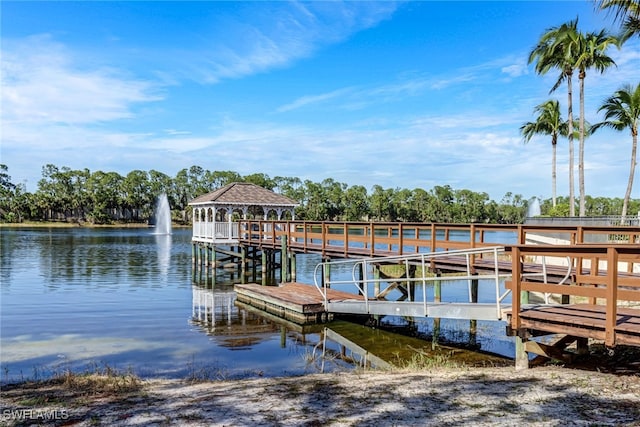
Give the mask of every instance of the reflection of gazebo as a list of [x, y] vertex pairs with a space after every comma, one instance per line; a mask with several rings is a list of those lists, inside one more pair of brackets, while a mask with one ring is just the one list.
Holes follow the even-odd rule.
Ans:
[[294, 208], [299, 204], [291, 199], [254, 184], [235, 182], [227, 185], [212, 192], [199, 196], [188, 204], [193, 207], [193, 231], [192, 238], [193, 242], [232, 244], [236, 243], [239, 236], [239, 224], [234, 219], [294, 219]]

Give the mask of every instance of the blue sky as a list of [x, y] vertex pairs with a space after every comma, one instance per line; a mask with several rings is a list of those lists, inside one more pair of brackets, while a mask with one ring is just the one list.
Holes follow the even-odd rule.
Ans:
[[[328, 178], [351, 185], [430, 189], [437, 184], [487, 193], [497, 202], [508, 192], [546, 198], [551, 196], [551, 146], [549, 138], [539, 137], [524, 145], [518, 129], [524, 122], [533, 120], [533, 107], [550, 98], [559, 99], [566, 116], [566, 86], [549, 95], [557, 73], [539, 77], [527, 63], [528, 54], [544, 30], [578, 17], [581, 31], [617, 28], [608, 14], [596, 10], [592, 1], [408, 2], [75, 2], [1, 2], [2, 118], [0, 162], [7, 165], [13, 182], [24, 183], [34, 192], [44, 164], [122, 173], [152, 169], [174, 176], [179, 170], [195, 165], [210, 169], [293, 177], [318, 182]], [[586, 141], [586, 193], [595, 196], [622, 197], [626, 188], [631, 147], [630, 133], [605, 130]], [[640, 40], [635, 40], [609, 52], [619, 66], [601, 75], [591, 71], [586, 78], [586, 116], [590, 122], [599, 122], [598, 105], [622, 85], [640, 81]], [[565, 140], [558, 147], [558, 194], [568, 195], [568, 152]], [[574, 100], [577, 114], [578, 87], [576, 78]], [[639, 182], [631, 197], [640, 197]]]

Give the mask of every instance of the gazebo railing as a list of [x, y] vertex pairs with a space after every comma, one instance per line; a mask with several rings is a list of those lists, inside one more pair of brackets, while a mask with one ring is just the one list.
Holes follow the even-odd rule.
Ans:
[[219, 240], [235, 240], [239, 238], [239, 222], [228, 223], [230, 222], [195, 222], [193, 225], [193, 239], [212, 240], [212, 241]]

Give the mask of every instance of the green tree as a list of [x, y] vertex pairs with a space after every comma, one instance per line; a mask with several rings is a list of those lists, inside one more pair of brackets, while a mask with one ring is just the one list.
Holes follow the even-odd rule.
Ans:
[[429, 219], [434, 222], [440, 222], [445, 223], [454, 222], [455, 209], [454, 204], [455, 199], [454, 194], [454, 190], [448, 185], [443, 186], [435, 186], [431, 191], [433, 195]]
[[373, 218], [382, 221], [391, 221], [395, 216], [393, 209], [392, 199], [393, 199], [393, 189], [385, 189], [379, 185], [374, 185], [372, 188], [371, 200], [370, 205]]
[[509, 224], [518, 224], [523, 223], [525, 216], [526, 218], [527, 202], [520, 194], [514, 195], [512, 192], [507, 192], [501, 201], [497, 208], [497, 212], [498, 218], [495, 222]]
[[537, 73], [543, 75], [553, 69], [561, 70], [558, 79], [550, 91], [554, 92], [565, 80], [567, 83], [568, 115], [569, 167], [569, 194], [570, 216], [575, 216], [574, 173], [574, 147], [573, 140], [574, 136], [573, 125], [574, 121], [573, 117], [572, 80], [579, 49], [580, 39], [577, 29], [577, 19], [549, 29], [541, 37], [538, 43], [531, 52], [529, 56], [529, 63], [536, 62], [535, 69]]
[[0, 189], [3, 193], [4, 195], [4, 191], [8, 190], [12, 190], [15, 186], [16, 185], [11, 182], [11, 177], [8, 173], [8, 166], [4, 164], [0, 164]]
[[416, 216], [414, 220], [420, 222], [424, 222], [429, 221], [429, 212], [433, 199], [433, 195], [421, 188], [415, 188], [412, 193], [412, 200], [411, 202]]
[[612, 128], [618, 131], [629, 129], [632, 137], [632, 145], [630, 170], [626, 192], [624, 197], [621, 216], [625, 218], [627, 214], [633, 183], [635, 171], [637, 153], [638, 123], [640, 116], [640, 82], [635, 88], [630, 84], [624, 86], [614, 93], [614, 95], [606, 99], [598, 111], [604, 111], [605, 120], [595, 125], [596, 129], [604, 126]]
[[640, 36], [640, 1], [636, 0], [599, 0], [600, 8], [606, 10], [612, 10], [615, 14], [615, 21], [622, 21], [622, 27], [621, 40], [625, 41], [635, 35]]
[[88, 219], [95, 223], [107, 223], [112, 221], [112, 219], [118, 217], [120, 208], [123, 204], [122, 190], [123, 186], [124, 178], [116, 172], [107, 172], [98, 171], [93, 173], [87, 183], [87, 190], [92, 200], [92, 209], [88, 215]]
[[325, 189], [321, 184], [315, 183], [309, 180], [304, 180], [305, 193], [302, 212], [303, 219], [315, 221], [322, 221], [327, 219], [329, 215], [329, 208], [325, 191]]
[[485, 222], [486, 218], [485, 205], [489, 200], [489, 197], [487, 193], [480, 193], [465, 189], [455, 191], [455, 195], [456, 217], [454, 218], [455, 222], [468, 223]]
[[0, 218], [8, 222], [22, 222], [22, 219], [26, 194], [25, 188], [23, 184], [16, 185], [11, 181], [11, 177], [8, 173], [8, 168], [5, 164], [0, 164]]
[[208, 175], [207, 178], [211, 185], [211, 190], [213, 190], [224, 187], [224, 186], [234, 182], [238, 182], [243, 181], [241, 177], [238, 173], [231, 171], [215, 171]]
[[123, 186], [124, 200], [126, 208], [129, 212], [127, 216], [136, 221], [140, 221], [141, 217], [141, 214], [148, 210], [149, 205], [153, 202], [150, 192], [149, 174], [145, 171], [139, 170], [135, 170], [128, 173], [124, 179]]
[[557, 100], [548, 100], [535, 107], [534, 111], [538, 114], [534, 122], [527, 122], [520, 127], [520, 131], [524, 138], [524, 142], [529, 142], [534, 135], [547, 135], [551, 136], [552, 153], [552, 196], [553, 206], [556, 206], [557, 182], [557, 148], [558, 136], [568, 136], [568, 123], [562, 120], [559, 103]]
[[11, 177], [8, 173], [8, 167], [4, 164], [0, 164], [0, 216], [6, 218], [10, 210], [9, 206], [16, 186], [11, 181]]
[[592, 69], [602, 74], [608, 68], [616, 64], [613, 59], [606, 54], [607, 49], [612, 46], [618, 46], [618, 39], [610, 35], [604, 30], [597, 33], [593, 32], [583, 35], [579, 32], [578, 45], [578, 49], [575, 67], [578, 69], [580, 106], [579, 123], [579, 158], [578, 162], [579, 176], [579, 216], [585, 216], [585, 188], [584, 165], [584, 141], [586, 132], [585, 125], [584, 100], [585, 86], [585, 79], [587, 74], [587, 70]]
[[394, 215], [393, 221], [411, 221], [415, 217], [414, 210], [412, 203], [412, 192], [407, 189], [396, 189], [392, 195], [392, 202]]
[[303, 200], [304, 194], [304, 189], [302, 181], [297, 177], [286, 177], [276, 176], [273, 180], [275, 185], [274, 190], [275, 191], [292, 199], [299, 201]]
[[370, 213], [369, 200], [365, 186], [356, 185], [348, 188], [344, 191], [342, 203], [344, 207], [344, 220], [349, 221], [359, 221], [368, 218]]
[[325, 219], [332, 220], [336, 220], [340, 219], [344, 211], [343, 199], [344, 199], [343, 195], [348, 185], [336, 181], [331, 178], [328, 178], [323, 180], [321, 184], [323, 194], [324, 192], [325, 198], [324, 203], [326, 207], [326, 215]]
[[254, 184], [272, 191], [275, 185], [273, 180], [267, 175], [263, 173], [252, 173], [254, 174], [247, 175], [243, 177], [243, 181]]

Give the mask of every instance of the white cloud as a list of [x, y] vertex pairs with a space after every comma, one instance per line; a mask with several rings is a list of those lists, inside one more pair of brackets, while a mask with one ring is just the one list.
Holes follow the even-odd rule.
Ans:
[[280, 107], [275, 111], [279, 112], [285, 112], [298, 109], [305, 106], [313, 104], [322, 103], [329, 100], [341, 97], [351, 92], [352, 90], [348, 88], [343, 88], [345, 89], [340, 89], [330, 92], [317, 95], [309, 95], [301, 97], [288, 104], [284, 105]]
[[517, 77], [528, 74], [528, 69], [527, 65], [523, 59], [517, 63], [512, 64], [501, 68], [501, 72], [506, 74], [511, 77]]
[[[233, 79], [264, 72], [274, 68], [284, 67], [299, 59], [308, 57], [318, 50], [327, 45], [341, 42], [356, 32], [376, 25], [383, 20], [388, 19], [395, 11], [397, 5], [393, 2], [348, 2], [340, 3], [332, 2], [284, 3], [262, 3], [260, 10], [253, 7], [239, 13], [239, 17], [233, 18], [227, 17], [216, 24], [217, 32], [210, 36], [215, 42], [206, 47], [206, 51], [189, 54], [188, 63], [193, 64], [191, 70], [195, 79], [208, 83], [216, 83], [223, 79]], [[227, 34], [235, 34], [232, 39]]]
[[51, 40], [50, 36], [42, 35], [28, 38], [20, 42], [3, 41], [2, 82], [3, 103], [2, 116], [3, 126], [22, 124], [32, 125], [58, 123], [74, 125], [108, 121], [133, 117], [133, 104], [160, 100], [159, 96], [153, 92], [153, 87], [147, 82], [121, 76], [117, 70], [103, 68], [93, 69], [81, 65], [62, 45]]

